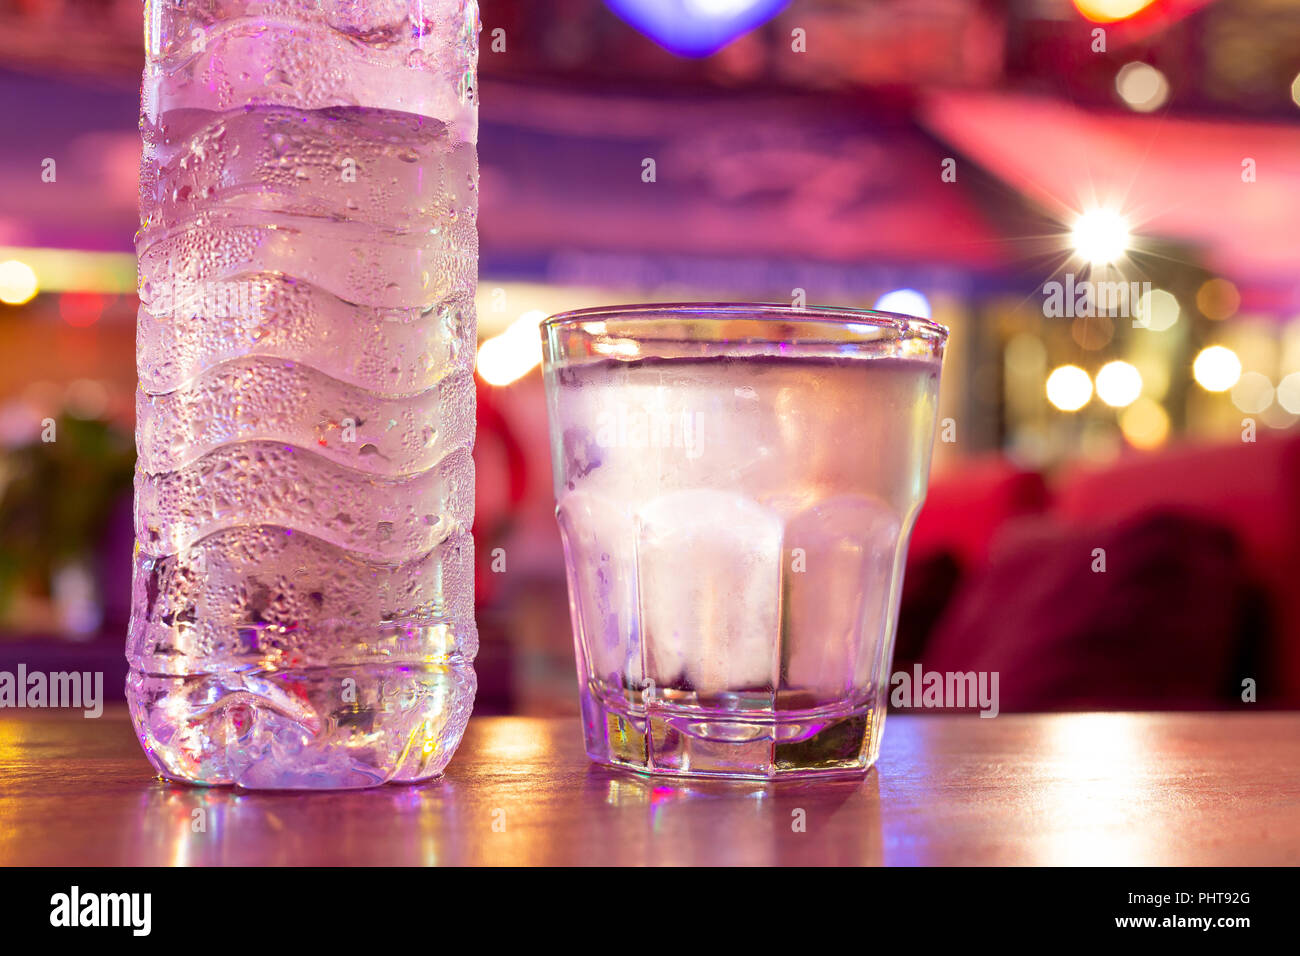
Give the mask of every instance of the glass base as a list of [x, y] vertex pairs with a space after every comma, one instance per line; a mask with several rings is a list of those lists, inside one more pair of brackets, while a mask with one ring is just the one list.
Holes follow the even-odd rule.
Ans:
[[873, 704], [835, 705], [801, 711], [720, 711], [698, 707], [662, 706], [637, 707], [598, 697], [589, 692], [583, 694], [583, 719], [587, 754], [595, 762], [646, 774], [764, 780], [864, 774], [876, 759], [882, 715]]

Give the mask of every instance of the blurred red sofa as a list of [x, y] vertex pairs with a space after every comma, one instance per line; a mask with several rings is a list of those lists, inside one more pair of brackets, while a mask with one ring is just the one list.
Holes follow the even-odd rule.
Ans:
[[[1041, 474], [1013, 467], [1000, 459], [977, 461], [934, 478], [913, 533], [900, 629], [900, 657], [939, 670], [1000, 666], [998, 660], [1040, 688], [1022, 687], [1025, 709], [1035, 709], [1063, 688], [1099, 683], [1115, 687], [1111, 696], [1084, 689], [1071, 699], [1079, 706], [1190, 706], [1225, 703], [1243, 673], [1257, 679], [1260, 705], [1300, 707], [1300, 590], [1293, 581], [1300, 564], [1300, 436], [1265, 436], [1258, 441], [1174, 447], [1158, 453], [1132, 454], [1105, 468], [1066, 470], [1049, 483]], [[1099, 673], [1102, 651], [1115, 659], [1113, 666], [1149, 676], [1150, 700]], [[1120, 551], [1106, 577], [1095, 576], [1090, 564], [1095, 546]], [[933, 603], [947, 578], [944, 561], [958, 570], [959, 581]], [[1258, 591], [1264, 610], [1256, 614], [1251, 600]], [[916, 634], [915, 620], [926, 619], [925, 634]], [[1107, 603], [1118, 609], [1107, 619]]]

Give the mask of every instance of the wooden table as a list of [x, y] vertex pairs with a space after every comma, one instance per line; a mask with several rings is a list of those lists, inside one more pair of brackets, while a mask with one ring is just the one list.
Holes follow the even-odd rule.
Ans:
[[674, 784], [590, 766], [582, 752], [576, 719], [475, 718], [444, 780], [421, 786], [316, 794], [259, 794], [172, 786], [153, 777], [123, 712], [89, 721], [60, 712], [0, 711], [0, 864], [719, 864], [1300, 864], [1300, 714], [1092, 714], [1000, 717], [896, 716], [889, 718], [882, 762], [866, 779], [771, 785], [693, 781]]

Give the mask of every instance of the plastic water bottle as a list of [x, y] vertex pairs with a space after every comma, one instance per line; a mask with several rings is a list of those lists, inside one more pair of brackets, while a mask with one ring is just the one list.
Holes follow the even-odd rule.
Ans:
[[141, 126], [144, 146], [140, 184], [136, 538], [127, 694], [138, 736], [157, 771], [177, 781], [256, 788], [345, 788], [424, 779], [442, 772], [460, 740], [475, 692], [472, 546], [477, 172], [477, 6], [474, 0], [324, 0], [310, 4], [269, 4], [252, 0], [147, 0]]

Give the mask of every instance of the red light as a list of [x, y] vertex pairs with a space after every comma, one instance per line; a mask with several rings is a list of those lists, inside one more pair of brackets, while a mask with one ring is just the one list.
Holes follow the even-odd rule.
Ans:
[[1074, 5], [1085, 18], [1093, 22], [1104, 23], [1116, 22], [1129, 18], [1149, 6], [1155, 0], [1074, 0]]
[[69, 292], [61, 295], [59, 301], [59, 313], [69, 325], [76, 327], [87, 327], [97, 322], [102, 316], [106, 303], [106, 297], [97, 293], [83, 292]]

